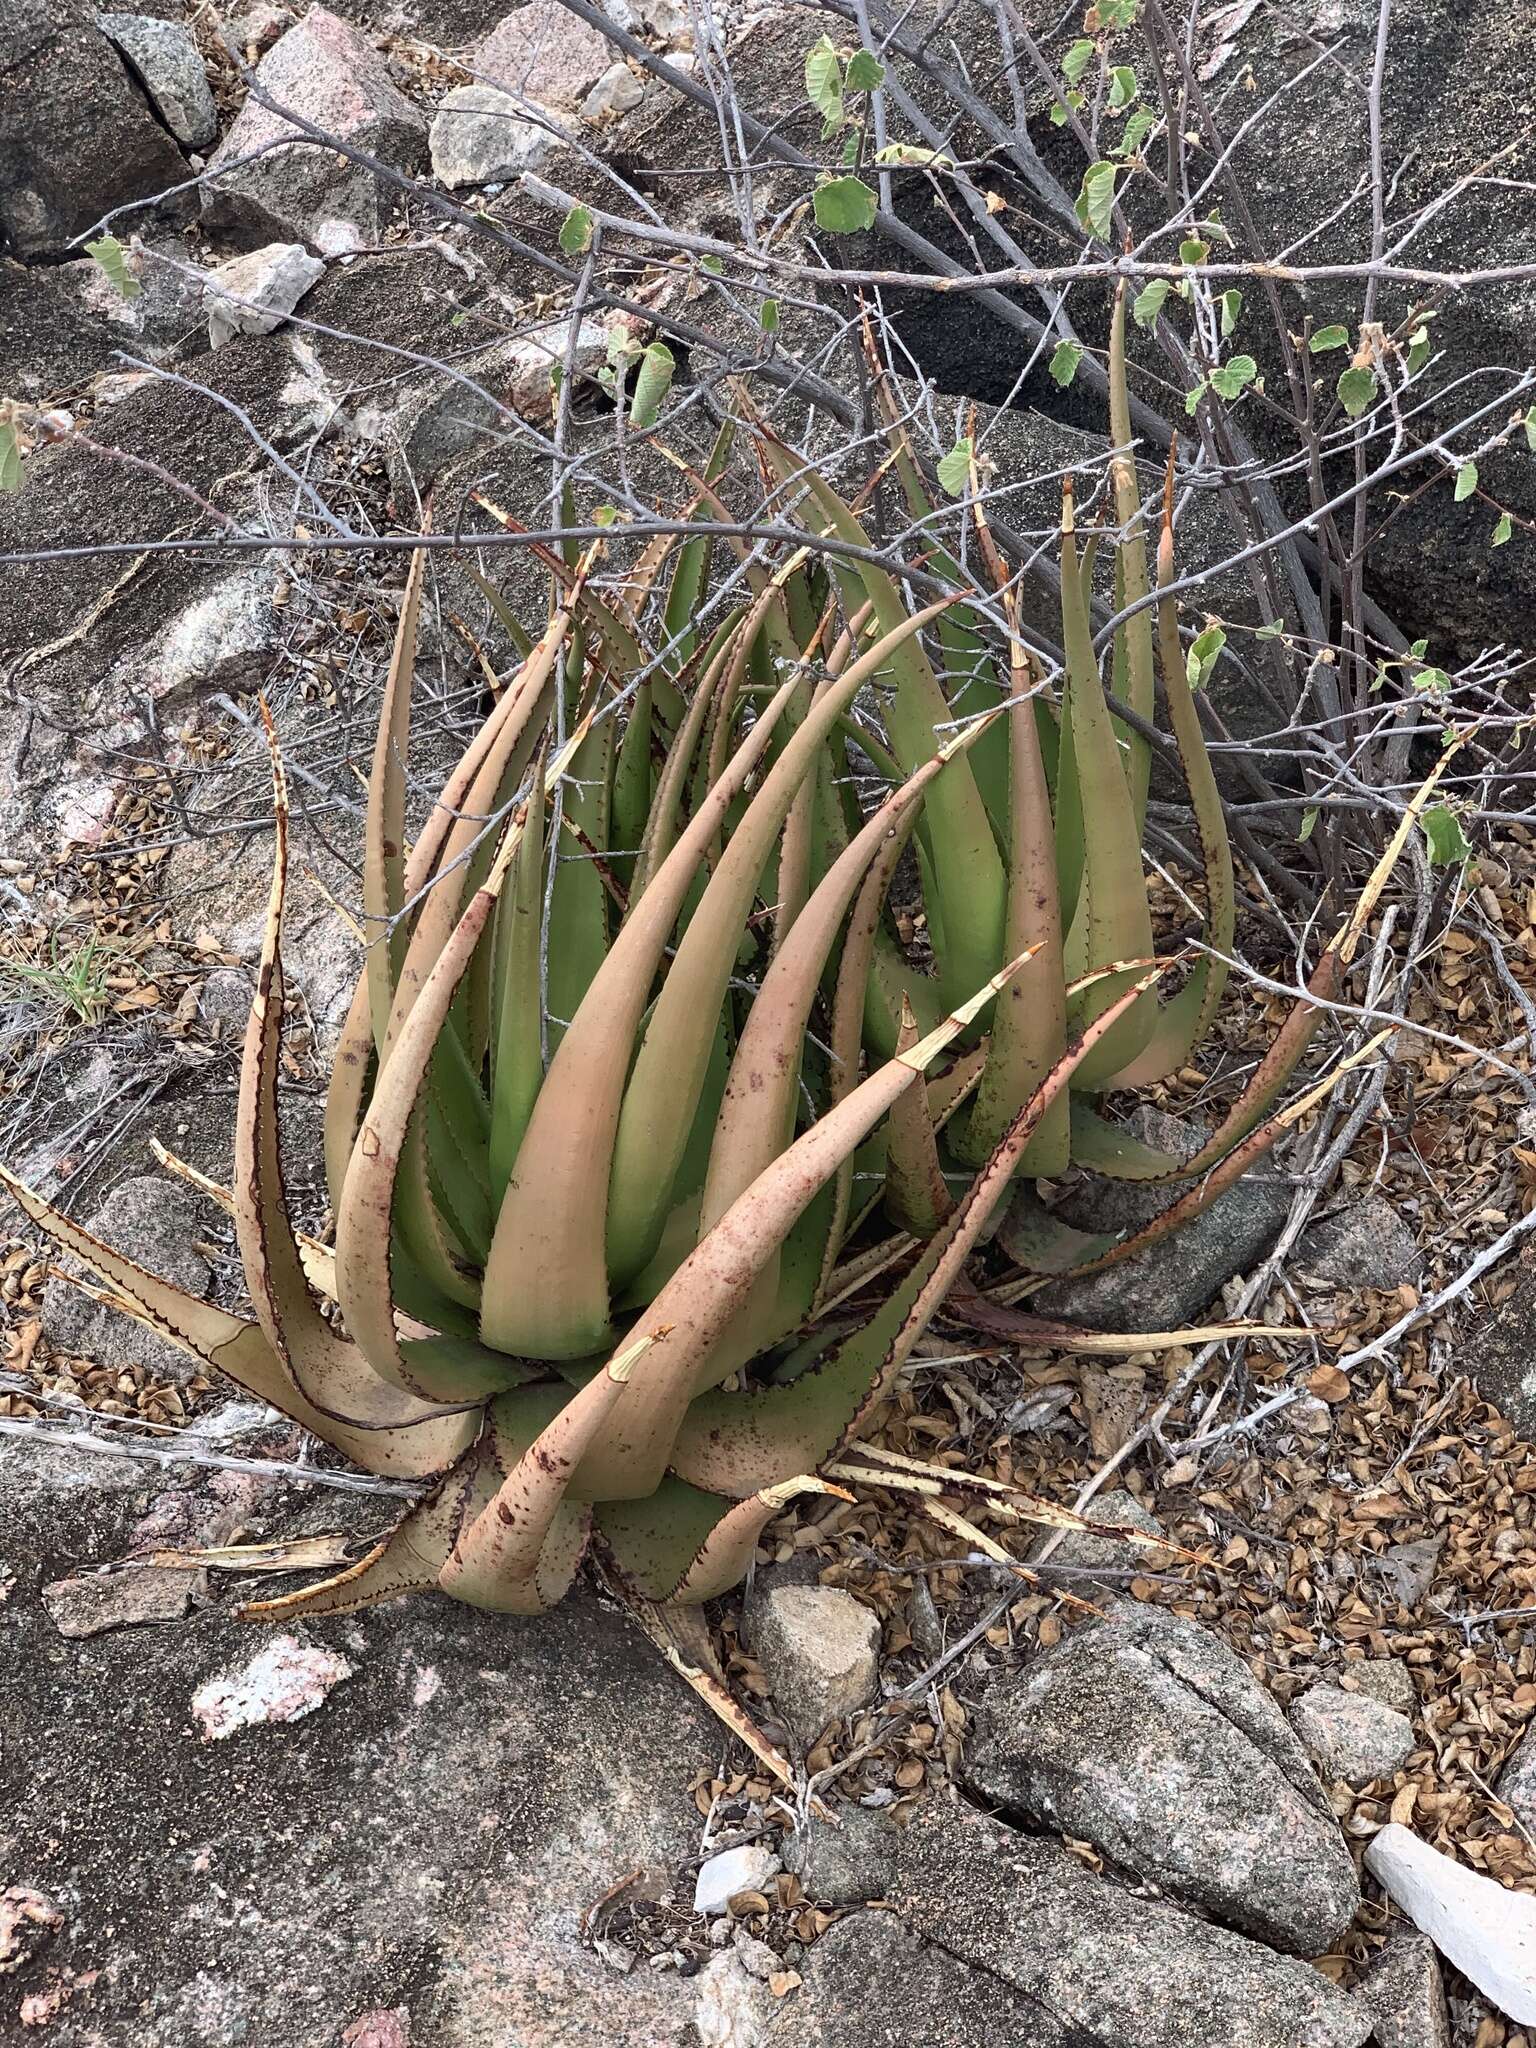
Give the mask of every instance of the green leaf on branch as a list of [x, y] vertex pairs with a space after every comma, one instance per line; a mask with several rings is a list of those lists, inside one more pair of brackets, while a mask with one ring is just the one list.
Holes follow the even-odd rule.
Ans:
[[1187, 415], [1192, 416], [1197, 412], [1199, 405], [1207, 390], [1207, 380], [1202, 378], [1196, 386], [1185, 395], [1185, 410]]
[[816, 187], [813, 196], [813, 211], [817, 226], [826, 233], [849, 234], [867, 232], [875, 220], [878, 204], [875, 192], [858, 177], [846, 176], [828, 180]]
[[1140, 0], [1095, 0], [1085, 14], [1084, 27], [1095, 32], [1107, 29], [1125, 29], [1135, 24]]
[[1220, 330], [1222, 338], [1229, 338], [1234, 331], [1243, 303], [1243, 296], [1240, 290], [1230, 289], [1221, 294], [1219, 302], [1220, 314]]
[[1443, 804], [1426, 810], [1420, 821], [1426, 840], [1429, 859], [1432, 865], [1462, 864], [1472, 857], [1473, 849], [1465, 836], [1458, 817]]
[[1067, 52], [1062, 63], [1062, 71], [1068, 82], [1074, 85], [1078, 83], [1095, 55], [1097, 46], [1091, 39], [1084, 38], [1074, 42]]
[[1255, 637], [1260, 640], [1267, 640], [1279, 638], [1284, 634], [1285, 626], [1283, 618], [1277, 618], [1269, 621], [1256, 631]]
[[823, 35], [807, 54], [804, 69], [805, 90], [810, 103], [822, 116], [825, 124], [824, 135], [829, 135], [842, 124], [844, 117], [842, 66], [838, 51], [828, 36]]
[[1354, 366], [1342, 373], [1336, 387], [1338, 399], [1348, 417], [1356, 420], [1374, 403], [1378, 388], [1375, 372], [1367, 366]]
[[1422, 324], [1410, 335], [1407, 357], [1407, 370], [1410, 375], [1416, 375], [1428, 360], [1431, 350], [1431, 340], [1428, 326]]
[[1119, 152], [1122, 157], [1128, 158], [1135, 155], [1156, 124], [1156, 115], [1143, 106], [1130, 116], [1122, 135]]
[[1304, 812], [1300, 828], [1297, 834], [1297, 844], [1303, 844], [1310, 838], [1318, 820], [1320, 810], [1316, 807], [1310, 807]]
[[860, 49], [851, 58], [848, 64], [844, 81], [845, 92], [872, 92], [880, 87], [885, 77], [885, 66], [867, 49]]
[[16, 428], [11, 421], [0, 421], [0, 493], [13, 493], [21, 490], [23, 479], [21, 451]]
[[1501, 515], [1495, 526], [1491, 540], [1491, 545], [1497, 547], [1506, 544], [1512, 536], [1513, 527], [1511, 515], [1505, 510]]
[[1211, 623], [1199, 634], [1189, 648], [1186, 659], [1186, 673], [1190, 689], [1200, 689], [1208, 679], [1227, 640], [1226, 632], [1219, 623]]
[[1526, 412], [1523, 422], [1523, 426], [1528, 448], [1536, 453], [1536, 405]]
[[1210, 386], [1222, 397], [1229, 400], [1236, 399], [1249, 384], [1253, 383], [1258, 374], [1258, 364], [1251, 355], [1241, 354], [1233, 357], [1210, 373]]
[[1084, 352], [1082, 345], [1071, 341], [1063, 340], [1056, 345], [1049, 366], [1049, 373], [1054, 382], [1062, 388], [1070, 387], [1075, 377]]
[[1204, 261], [1209, 252], [1209, 243], [1196, 237], [1181, 241], [1179, 248], [1180, 261], [1191, 266], [1197, 266]]
[[948, 495], [957, 499], [963, 497], [968, 489], [973, 452], [973, 444], [970, 435], [956, 441], [954, 447], [937, 463], [937, 480]]
[[85, 245], [86, 251], [125, 300], [131, 301], [141, 295], [143, 285], [127, 268], [127, 250], [113, 234], [107, 234]]
[[874, 162], [883, 166], [930, 166], [943, 169], [953, 169], [953, 158], [932, 149], [904, 142], [887, 143], [875, 153]]
[[1129, 66], [1118, 66], [1111, 69], [1108, 102], [1109, 110], [1116, 112], [1124, 111], [1135, 102], [1138, 92], [1138, 82], [1134, 69]]
[[1116, 190], [1116, 180], [1120, 167], [1109, 161], [1100, 161], [1086, 167], [1076, 205], [1076, 214], [1082, 225], [1101, 239], [1107, 239], [1110, 231]]
[[1132, 312], [1136, 325], [1145, 330], [1150, 330], [1155, 324], [1170, 291], [1170, 281], [1166, 279], [1153, 279], [1139, 292], [1132, 303]]
[[630, 409], [630, 424], [636, 431], [646, 431], [654, 427], [674, 373], [675, 360], [669, 348], [662, 342], [653, 342], [642, 353]]
[[721, 277], [724, 273], [724, 264], [720, 257], [713, 255], [706, 255], [700, 259], [700, 268], [703, 273], [711, 277]]
[[1478, 465], [1473, 461], [1467, 461], [1459, 465], [1456, 472], [1453, 496], [1455, 502], [1460, 503], [1473, 494], [1478, 486], [1479, 476]]
[[773, 334], [778, 331], [780, 322], [780, 311], [777, 299], [772, 296], [764, 299], [760, 308], [759, 319], [760, 328], [766, 334]]
[[1349, 330], [1344, 325], [1334, 324], [1319, 329], [1312, 334], [1308, 342], [1309, 351], [1315, 355], [1348, 346]]
[[561, 252], [570, 257], [582, 256], [590, 249], [593, 237], [593, 220], [590, 208], [576, 204], [566, 215], [559, 230], [558, 241]]

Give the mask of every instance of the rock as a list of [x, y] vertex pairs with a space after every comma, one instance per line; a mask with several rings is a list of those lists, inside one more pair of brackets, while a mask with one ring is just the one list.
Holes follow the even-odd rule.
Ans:
[[[97, 321], [85, 314], [62, 284], [59, 273], [28, 268], [0, 256], [0, 360], [6, 364], [7, 392], [32, 404], [49, 404], [73, 397], [106, 367], [112, 343]], [[93, 262], [86, 267], [101, 275]]]
[[121, 53], [163, 123], [179, 143], [189, 150], [205, 150], [217, 137], [218, 115], [206, 71], [192, 36], [181, 23], [152, 16], [111, 12], [98, 15], [98, 26]]
[[807, 1952], [801, 1967], [806, 1986], [780, 2015], [778, 2033], [769, 2037], [770, 2048], [941, 2048], [1059, 2048], [1063, 2037], [1049, 2025], [1036, 2002], [1010, 1984], [922, 1939], [900, 1919], [888, 1912], [861, 1912], [839, 1919]]
[[517, 96], [554, 108], [577, 108], [592, 84], [613, 65], [614, 48], [600, 32], [565, 10], [557, 0], [533, 0], [509, 14], [481, 41], [470, 67], [478, 78]]
[[228, 22], [228, 31], [231, 41], [243, 51], [263, 51], [276, 41], [295, 20], [294, 10], [279, 0], [255, 0], [255, 4], [243, 9]]
[[[87, 1230], [166, 1280], [199, 1297], [206, 1294], [211, 1276], [210, 1266], [193, 1242], [205, 1227], [203, 1205], [191, 1189], [159, 1176], [139, 1176], [120, 1183], [86, 1224]], [[43, 1333], [54, 1348], [118, 1370], [137, 1368], [158, 1377], [184, 1382], [197, 1368], [196, 1360], [145, 1325], [92, 1299], [70, 1281], [55, 1277], [45, 1287], [42, 1312]], [[68, 1259], [59, 1261], [68, 1270], [75, 1270]]]
[[[1167, 1554], [1112, 1536], [1097, 1536], [1083, 1532], [1068, 1532], [1049, 1560], [1050, 1569], [1083, 1574], [1103, 1573], [1116, 1575], [1157, 1569]], [[1148, 1536], [1161, 1537], [1164, 1533], [1160, 1523], [1127, 1488], [1115, 1488], [1095, 1498], [1085, 1511], [1084, 1519], [1096, 1525], [1134, 1529]]]
[[[238, 228], [272, 240], [299, 241], [323, 254], [333, 255], [378, 242], [392, 193], [373, 173], [307, 141], [282, 139], [297, 133], [292, 124], [250, 98], [206, 167], [214, 180], [204, 187], [204, 214], [212, 224]], [[385, 62], [357, 30], [317, 4], [273, 45], [257, 66], [257, 83], [274, 101], [321, 130], [407, 173], [421, 161], [426, 138], [426, 121], [393, 85]]]
[[[270, 1634], [211, 1604], [176, 1625], [61, 1643], [38, 1597], [40, 1584], [124, 1555], [155, 1503], [215, 1498], [207, 1472], [168, 1476], [136, 1460], [122, 1489], [91, 1485], [90, 1473], [129, 1462], [70, 1454], [81, 1476], [66, 1489], [30, 1443], [0, 1439], [0, 1535], [19, 1577], [0, 1624], [0, 1752], [7, 1760], [3, 1876], [65, 1903], [69, 1918], [32, 1974], [0, 1978], [0, 2034], [32, 2038], [15, 2024], [16, 1999], [42, 1982], [43, 1965], [94, 1978], [37, 2038], [58, 2048], [338, 2048], [346, 2028], [387, 2012], [416, 2048], [687, 2048], [698, 1982], [641, 1968], [621, 1978], [582, 1939], [583, 1909], [641, 1868], [662, 1892], [696, 1844], [698, 1823], [686, 1782], [720, 1755], [719, 1727], [636, 1629], [588, 1593], [541, 1621], [517, 1622], [425, 1595], [307, 1625], [312, 1644], [353, 1667], [318, 1712], [203, 1743], [188, 1704], [213, 1673], [243, 1670]], [[266, 1484], [243, 1515], [249, 1541], [340, 1527], [365, 1540], [389, 1522], [391, 1501]]]
[[781, 1866], [779, 1857], [770, 1850], [754, 1843], [718, 1853], [703, 1863], [698, 1872], [694, 1891], [693, 1908], [696, 1913], [713, 1916], [725, 1913], [732, 1898], [744, 1892], [763, 1890], [777, 1874]]
[[458, 188], [505, 182], [536, 166], [555, 148], [558, 137], [538, 116], [553, 124], [555, 117], [491, 85], [473, 84], [454, 88], [444, 96], [430, 128], [430, 147], [433, 173], [448, 186]]
[[895, 1827], [883, 1810], [844, 1805], [836, 1810], [836, 1826], [810, 1814], [802, 1830], [787, 1838], [784, 1853], [785, 1867], [800, 1878], [803, 1894], [818, 1905], [842, 1907], [884, 1898], [889, 1885], [896, 1856]]
[[1341, 1667], [1340, 1678], [1361, 1693], [1412, 1719], [1418, 1711], [1418, 1695], [1411, 1669], [1405, 1659], [1360, 1659]]
[[361, 2015], [342, 2031], [340, 2048], [411, 2048], [408, 2008], [397, 2006], [387, 2010], [377, 2009]]
[[580, 103], [583, 119], [592, 122], [603, 122], [620, 116], [638, 106], [645, 95], [640, 81], [622, 61], [609, 66]]
[[219, 1672], [197, 1689], [190, 1704], [205, 1741], [221, 1741], [249, 1726], [297, 1721], [318, 1709], [337, 1685], [354, 1674], [354, 1666], [342, 1655], [297, 1633], [277, 1632], [240, 1666]]
[[1411, 1753], [1415, 1739], [1411, 1722], [1403, 1715], [1369, 1695], [1326, 1684], [1314, 1686], [1291, 1706], [1288, 1721], [1327, 1783], [1347, 1783], [1357, 1788], [1373, 1781], [1391, 1777]]
[[1502, 1413], [1527, 1440], [1536, 1440], [1536, 1261], [1526, 1246], [1511, 1271], [1516, 1283], [1512, 1293], [1473, 1324], [1460, 1330], [1458, 1345], [1458, 1366], [1470, 1374], [1481, 1395]]
[[1502, 1769], [1496, 1782], [1497, 1795], [1515, 1814], [1524, 1827], [1536, 1832], [1536, 1741], [1528, 1728]]
[[1317, 1779], [1275, 1702], [1223, 1643], [1200, 1626], [1163, 1611], [1122, 1601], [1096, 1626], [1075, 1630], [1020, 1671], [995, 1680], [984, 1699], [978, 1739], [965, 1763], [966, 1784], [984, 1799], [1096, 1846], [1124, 1868], [1277, 1948], [1308, 1955], [1320, 1953], [1348, 1926], [1360, 1902], [1353, 1864]]
[[1349, 1288], [1389, 1289], [1415, 1280], [1423, 1263], [1411, 1231], [1392, 1204], [1375, 1196], [1351, 1204], [1310, 1224], [1297, 1242], [1293, 1263], [1301, 1274]]
[[288, 316], [325, 270], [324, 261], [309, 254], [300, 244], [278, 242], [249, 252], [214, 268], [202, 289], [203, 304], [207, 313], [209, 346], [216, 349], [235, 335], [272, 333]]
[[1505, 2016], [1524, 2026], [1536, 2022], [1536, 1898], [1518, 1894], [1442, 1855], [1398, 1823], [1390, 1823], [1372, 1839], [1365, 1853], [1366, 1868], [1415, 1925]]
[[9, 0], [0, 13], [0, 230], [18, 256], [57, 254], [114, 207], [156, 194], [186, 179], [186, 163], [96, 24], [94, 9], [83, 0]]
[[79, 1575], [47, 1586], [43, 1591], [43, 1603], [61, 1636], [72, 1639], [89, 1637], [119, 1627], [169, 1622], [182, 1619], [189, 1610], [200, 1579], [198, 1573], [155, 1566], [136, 1566], [115, 1572]]
[[[176, 238], [124, 234], [127, 267], [140, 286], [137, 296], [126, 299], [96, 262], [86, 259], [58, 267], [52, 278], [70, 291], [78, 305], [103, 329], [109, 345], [150, 359], [169, 359], [194, 345], [200, 349], [205, 318], [202, 303], [203, 272], [190, 258], [186, 245]], [[145, 374], [119, 371], [115, 375], [131, 377]], [[97, 385], [97, 400], [101, 402], [102, 386]]]
[[[1359, 2048], [1371, 2030], [1372, 2015], [1305, 1964], [1096, 1875], [1058, 1844], [1023, 1835], [931, 1801], [903, 1832], [893, 1902], [900, 1917], [895, 1935], [875, 1931], [891, 1925], [890, 1915], [858, 1914], [840, 1923], [832, 1970], [851, 1992], [859, 1979], [846, 1965], [851, 1951], [870, 1944], [917, 1967], [885, 1974], [863, 1966], [863, 2006], [847, 1996], [847, 2030], [826, 2025], [826, 2048], [910, 2047], [1029, 2048]], [[806, 1980], [824, 2017], [842, 2019], [822, 1956], [825, 1940], [808, 1951]], [[899, 2008], [892, 2010], [891, 1984], [900, 1984]]]
[[1451, 2028], [1437, 1954], [1432, 1942], [1422, 1936], [1403, 1933], [1395, 1935], [1374, 1961], [1358, 1988], [1358, 1996], [1378, 2014], [1372, 2039], [1377, 2048], [1452, 2048]]
[[207, 1023], [218, 1025], [231, 1039], [243, 1036], [254, 997], [254, 985], [249, 975], [237, 968], [219, 968], [207, 975], [198, 993], [199, 1012]]
[[767, 2048], [778, 2032], [779, 2004], [765, 1982], [750, 1969], [735, 1948], [712, 1957], [698, 1976], [694, 2024], [702, 2048]]
[[793, 1734], [808, 1746], [830, 1722], [854, 1713], [866, 1703], [877, 1685], [878, 1617], [844, 1590], [817, 1586], [778, 1585], [753, 1594], [748, 1613], [749, 1641], [765, 1672], [775, 1707]]
[[65, 1923], [65, 1916], [55, 1901], [47, 1895], [28, 1886], [13, 1886], [0, 1893], [0, 1976], [14, 1975], [38, 1953]]
[[692, 18], [688, 8], [679, 0], [639, 0], [639, 10], [645, 27], [655, 39], [670, 46], [686, 43], [691, 47], [693, 32]]
[[[1053, 1280], [1032, 1298], [1042, 1313], [1062, 1315], [1091, 1327], [1118, 1332], [1174, 1328], [1200, 1317], [1233, 1275], [1250, 1272], [1274, 1244], [1290, 1210], [1291, 1190], [1262, 1164], [1187, 1226], [1145, 1251], [1090, 1277]], [[1181, 1189], [1129, 1182], [1095, 1181], [1058, 1202], [1055, 1210], [1072, 1228], [1096, 1234], [1126, 1233], [1139, 1227], [1176, 1199]], [[1189, 1157], [1208, 1134], [1207, 1129], [1143, 1107], [1128, 1120], [1128, 1129], [1145, 1143]]]
[[1439, 1536], [1422, 1538], [1390, 1546], [1378, 1561], [1383, 1578], [1401, 1607], [1416, 1615], [1422, 1610], [1437, 1569], [1446, 1538]]

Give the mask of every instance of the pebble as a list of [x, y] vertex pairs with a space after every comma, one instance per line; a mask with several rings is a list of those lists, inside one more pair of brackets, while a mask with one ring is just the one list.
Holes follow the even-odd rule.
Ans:
[[858, 1711], [870, 1698], [877, 1684], [880, 1631], [877, 1616], [845, 1590], [815, 1586], [776, 1586], [752, 1600], [749, 1618], [750, 1640], [763, 1668], [775, 1707], [793, 1734], [808, 1745], [831, 1723]]
[[779, 1858], [769, 1850], [753, 1843], [722, 1852], [710, 1858], [701, 1866], [697, 1876], [693, 1904], [695, 1912], [710, 1916], [726, 1913], [732, 1898], [743, 1892], [760, 1891], [777, 1875], [781, 1867]]
[[1333, 1684], [1316, 1685], [1293, 1704], [1287, 1718], [1327, 1784], [1344, 1782], [1356, 1787], [1393, 1775], [1411, 1753], [1416, 1740], [1408, 1718], [1364, 1692], [1348, 1692]]

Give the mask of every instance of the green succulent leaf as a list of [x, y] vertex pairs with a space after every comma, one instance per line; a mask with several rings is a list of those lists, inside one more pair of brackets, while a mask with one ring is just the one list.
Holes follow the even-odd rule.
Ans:
[[825, 181], [816, 187], [813, 196], [813, 211], [817, 226], [825, 232], [836, 234], [853, 234], [869, 231], [879, 210], [875, 192], [857, 176], [846, 176]]

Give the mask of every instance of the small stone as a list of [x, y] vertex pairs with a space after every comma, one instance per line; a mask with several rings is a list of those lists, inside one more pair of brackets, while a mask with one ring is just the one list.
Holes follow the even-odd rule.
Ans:
[[[1112, 1536], [1097, 1536], [1078, 1531], [1069, 1532], [1050, 1558], [1048, 1565], [1078, 1574], [1099, 1572], [1123, 1574], [1157, 1569], [1167, 1554]], [[1097, 1526], [1128, 1527], [1148, 1536], [1161, 1537], [1165, 1533], [1160, 1523], [1127, 1488], [1116, 1488], [1098, 1497], [1086, 1508], [1084, 1519]]]
[[638, 0], [640, 14], [645, 27], [653, 38], [669, 46], [685, 42], [691, 47], [693, 35], [692, 17], [689, 8], [680, 0]]
[[1536, 1832], [1536, 1740], [1529, 1729], [1504, 1765], [1495, 1785], [1498, 1797], [1511, 1809], [1524, 1827]]
[[838, 1807], [834, 1824], [811, 1815], [802, 1831], [787, 1839], [784, 1853], [785, 1867], [799, 1877], [805, 1896], [820, 1906], [845, 1907], [883, 1898], [889, 1889], [896, 1852], [895, 1828], [887, 1815], [879, 1810], [853, 1806]]
[[220, 1025], [231, 1038], [245, 1031], [254, 997], [253, 983], [247, 974], [237, 968], [218, 968], [207, 974], [198, 993], [199, 1012], [207, 1023]]
[[1389, 1588], [1401, 1607], [1415, 1614], [1422, 1608], [1434, 1579], [1446, 1540], [1443, 1536], [1423, 1538], [1390, 1546], [1379, 1560], [1379, 1567]]
[[178, 22], [124, 12], [99, 14], [98, 25], [119, 50], [160, 117], [177, 141], [190, 150], [205, 150], [217, 136], [218, 114], [203, 62], [191, 34]]
[[1314, 1687], [1292, 1705], [1287, 1718], [1327, 1784], [1346, 1783], [1356, 1787], [1393, 1775], [1411, 1753], [1416, 1739], [1409, 1719], [1370, 1695], [1325, 1684]]
[[1340, 1675], [1353, 1688], [1399, 1713], [1412, 1718], [1418, 1711], [1418, 1695], [1410, 1667], [1404, 1659], [1367, 1659], [1343, 1665]]
[[877, 1682], [878, 1618], [845, 1590], [824, 1587], [780, 1585], [753, 1599], [749, 1616], [750, 1639], [764, 1671], [775, 1706], [793, 1734], [809, 1746], [831, 1722], [852, 1714], [868, 1702]]
[[208, 319], [209, 345], [216, 349], [237, 334], [266, 334], [276, 329], [294, 310], [310, 287], [325, 273], [325, 263], [294, 243], [272, 243], [226, 262], [212, 271], [203, 287], [203, 303]]
[[1378, 2014], [1373, 2040], [1376, 2048], [1451, 2048], [1452, 2034], [1439, 1963], [1433, 1943], [1422, 1935], [1401, 1933], [1394, 1936], [1376, 1958], [1358, 1988], [1358, 1996]]
[[716, 1854], [703, 1864], [697, 1875], [693, 1904], [695, 1912], [708, 1916], [723, 1914], [728, 1910], [731, 1899], [744, 1892], [761, 1891], [777, 1875], [781, 1867], [779, 1858], [768, 1849], [753, 1843]]
[[431, 126], [429, 142], [434, 173], [443, 183], [454, 189], [504, 182], [539, 164], [553, 148], [558, 137], [530, 116], [528, 105], [493, 86], [478, 84], [454, 88], [443, 99]]
[[199, 1573], [154, 1566], [137, 1566], [112, 1572], [83, 1574], [44, 1586], [42, 1602], [60, 1635], [69, 1639], [87, 1638], [119, 1627], [165, 1623], [181, 1619], [188, 1613], [200, 1579]]
[[51, 1896], [27, 1886], [12, 1886], [0, 1893], [0, 1976], [14, 1975], [30, 1962], [64, 1924], [65, 1915]]
[[582, 102], [581, 111], [583, 118], [590, 122], [600, 122], [631, 111], [640, 104], [644, 96], [643, 86], [625, 64], [621, 62], [613, 65], [601, 76]]
[[1298, 1270], [1309, 1277], [1352, 1288], [1391, 1289], [1416, 1279], [1423, 1263], [1412, 1233], [1393, 1205], [1377, 1195], [1352, 1203], [1310, 1224], [1298, 1241], [1293, 1262]]
[[576, 108], [588, 91], [613, 63], [613, 47], [602, 33], [566, 10], [557, 0], [533, 0], [506, 16], [482, 41], [469, 68], [481, 80], [550, 107]]
[[1400, 1824], [1390, 1823], [1373, 1838], [1365, 1852], [1366, 1867], [1414, 1924], [1506, 2017], [1525, 2027], [1536, 2022], [1536, 1898], [1510, 1891], [1433, 1849]]
[[221, 1741], [241, 1729], [255, 1725], [290, 1722], [307, 1716], [321, 1705], [335, 1686], [352, 1675], [355, 1668], [344, 1656], [296, 1634], [280, 1633], [267, 1642], [242, 1666], [216, 1674], [195, 1691], [190, 1705], [206, 1741]]

